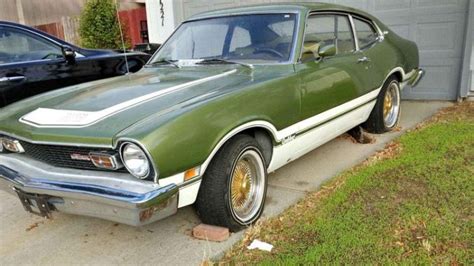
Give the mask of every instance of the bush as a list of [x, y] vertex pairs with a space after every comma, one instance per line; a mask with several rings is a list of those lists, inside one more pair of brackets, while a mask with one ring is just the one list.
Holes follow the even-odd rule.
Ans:
[[[88, 48], [111, 49], [123, 49], [119, 23], [117, 19], [116, 7], [114, 1], [115, 0], [87, 0], [80, 17], [79, 33], [81, 40], [81, 46]], [[126, 47], [129, 48], [130, 44], [127, 36], [125, 36], [125, 28], [124, 23], [121, 23], [124, 31], [124, 39]]]

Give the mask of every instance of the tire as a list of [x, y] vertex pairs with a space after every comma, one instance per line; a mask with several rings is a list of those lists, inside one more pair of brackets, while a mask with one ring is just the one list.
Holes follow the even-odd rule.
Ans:
[[[226, 143], [217, 153], [207, 169], [203, 177], [195, 207], [203, 223], [207, 224], [220, 226], [229, 228], [233, 232], [238, 231], [252, 224], [259, 218], [263, 212], [267, 188], [267, 177], [266, 164], [259, 145], [255, 139], [247, 135], [238, 135]], [[249, 176], [254, 177], [249, 180]]]
[[400, 86], [399, 82], [397, 78], [393, 76], [387, 80], [377, 98], [375, 107], [372, 111], [368, 119], [363, 126], [368, 132], [380, 134], [394, 130], [398, 125], [400, 117], [401, 110], [400, 101]]

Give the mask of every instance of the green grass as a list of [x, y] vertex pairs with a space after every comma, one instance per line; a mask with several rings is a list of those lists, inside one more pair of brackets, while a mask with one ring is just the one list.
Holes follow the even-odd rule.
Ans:
[[[388, 149], [368, 162], [334, 179], [320, 191], [312, 194], [280, 216], [263, 222], [248, 232], [244, 240], [230, 251], [221, 262], [227, 263], [275, 265], [294, 265], [322, 263], [343, 264], [474, 264], [473, 244], [474, 238], [474, 104], [462, 104], [448, 110], [426, 125], [405, 135], [390, 145]], [[276, 247], [272, 253], [245, 250], [246, 245], [256, 238], [271, 243]]]

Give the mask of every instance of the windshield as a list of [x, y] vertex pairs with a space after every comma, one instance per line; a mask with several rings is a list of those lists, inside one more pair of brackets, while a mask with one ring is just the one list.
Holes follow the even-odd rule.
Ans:
[[182, 24], [179, 28], [168, 40], [150, 62], [172, 61], [179, 60], [200, 60], [217, 59], [242, 62], [251, 64], [256, 63], [272, 63], [285, 62], [289, 61], [293, 45], [296, 28], [296, 14], [265, 14], [263, 15], [244, 15], [215, 18], [187, 22]]

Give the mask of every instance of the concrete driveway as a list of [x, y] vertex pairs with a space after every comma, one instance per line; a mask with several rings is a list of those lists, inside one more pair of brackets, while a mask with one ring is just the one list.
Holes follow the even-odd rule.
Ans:
[[[56, 213], [51, 221], [24, 212], [19, 200], [4, 192], [0, 192], [0, 265], [35, 264], [56, 265], [73, 264], [128, 264], [197, 265], [205, 258], [219, 256], [241, 238], [242, 233], [232, 234], [231, 238], [223, 243], [213, 243], [192, 239], [190, 230], [200, 222], [192, 207], [181, 209], [176, 215], [148, 226], [137, 228], [96, 219]], [[432, 115], [440, 108], [451, 105], [445, 102], [403, 102], [402, 109], [401, 131], [377, 136], [375, 144], [355, 144], [348, 138], [337, 138], [287, 166], [270, 175], [270, 183], [265, 213], [266, 217], [277, 215], [303, 197], [309, 191], [315, 190], [325, 181], [361, 162], [378, 150], [382, 149], [386, 143]]]

